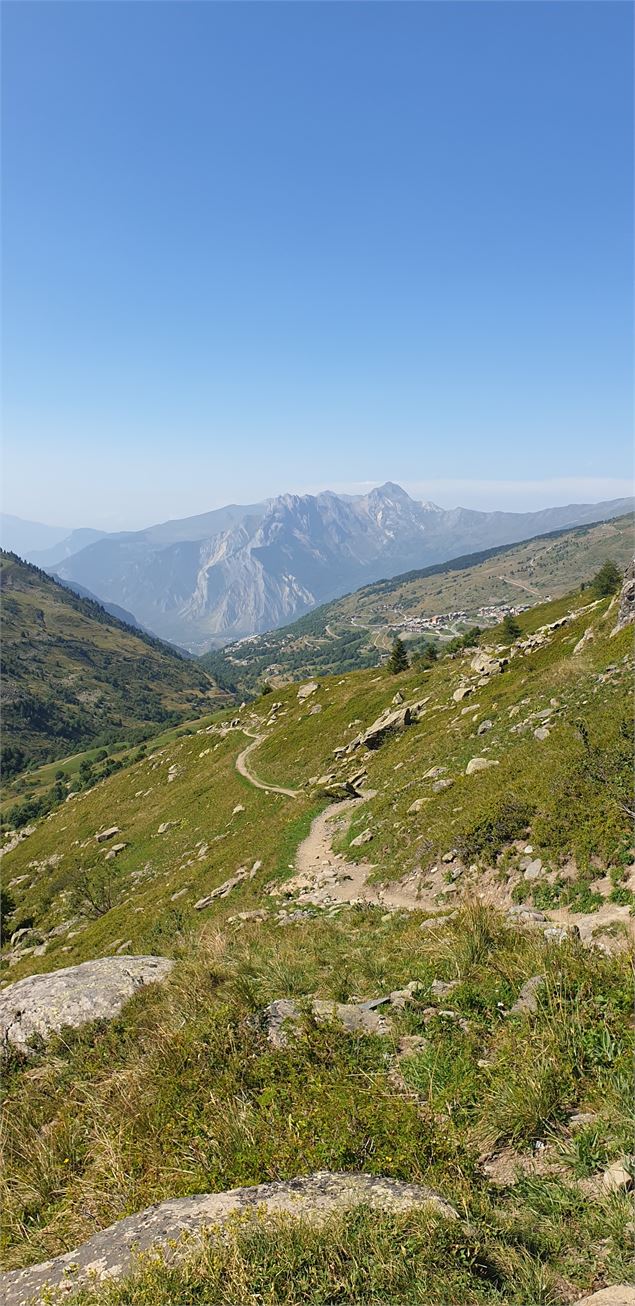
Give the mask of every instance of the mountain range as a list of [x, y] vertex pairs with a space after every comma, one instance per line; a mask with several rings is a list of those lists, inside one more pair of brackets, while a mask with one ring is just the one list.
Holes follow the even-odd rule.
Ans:
[[621, 515], [632, 508], [632, 499], [622, 499], [596, 504], [576, 504], [525, 513], [485, 512], [457, 507], [449, 510], [414, 500], [399, 485], [389, 482], [361, 496], [341, 496], [329, 491], [313, 495], [284, 494], [260, 504], [232, 505], [194, 517], [163, 523], [140, 531], [108, 534], [86, 542], [87, 531], [75, 532], [31, 560], [54, 571], [64, 582], [84, 586], [102, 602], [122, 606], [149, 630], [196, 653], [286, 624], [324, 602], [370, 582], [468, 553], [520, 541], [545, 532]]

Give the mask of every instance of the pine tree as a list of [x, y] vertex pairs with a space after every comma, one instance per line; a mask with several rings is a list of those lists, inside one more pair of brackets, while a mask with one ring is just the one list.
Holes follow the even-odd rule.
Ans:
[[503, 623], [503, 632], [506, 639], [511, 642], [518, 638], [521, 633], [521, 628], [515, 618], [511, 613], [507, 613], [504, 618]]
[[592, 588], [597, 597], [604, 597], [609, 596], [615, 593], [620, 589], [622, 582], [622, 575], [614, 561], [608, 559], [597, 573], [592, 582]]
[[403, 641], [398, 637], [396, 637], [393, 644], [390, 657], [387, 665], [388, 671], [392, 674], [397, 674], [409, 668], [409, 661]]

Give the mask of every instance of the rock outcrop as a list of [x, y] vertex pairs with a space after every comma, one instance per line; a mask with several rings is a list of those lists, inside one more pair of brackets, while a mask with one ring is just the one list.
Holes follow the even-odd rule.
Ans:
[[120, 1221], [93, 1236], [79, 1248], [59, 1257], [25, 1269], [6, 1272], [0, 1278], [5, 1306], [25, 1306], [33, 1301], [43, 1302], [49, 1289], [62, 1288], [65, 1297], [93, 1279], [125, 1277], [134, 1266], [135, 1254], [152, 1248], [163, 1249], [170, 1258], [178, 1254], [178, 1239], [198, 1234], [207, 1227], [221, 1225], [235, 1214], [248, 1212], [290, 1216], [314, 1223], [322, 1221], [334, 1212], [362, 1204], [383, 1210], [403, 1211], [430, 1205], [441, 1217], [458, 1219], [456, 1210], [434, 1191], [420, 1185], [367, 1174], [318, 1172], [312, 1175], [291, 1180], [166, 1201]]
[[110, 1019], [117, 1015], [126, 1001], [144, 985], [165, 979], [174, 964], [170, 959], [153, 956], [109, 957], [48, 973], [35, 975], [19, 980], [0, 991], [0, 1042], [28, 1051], [30, 1041], [35, 1037], [45, 1038], [67, 1026], [75, 1028], [98, 1019]]
[[629, 565], [625, 572], [619, 600], [618, 619], [613, 634], [617, 633], [623, 629], [629, 624], [635, 622], [635, 558]]

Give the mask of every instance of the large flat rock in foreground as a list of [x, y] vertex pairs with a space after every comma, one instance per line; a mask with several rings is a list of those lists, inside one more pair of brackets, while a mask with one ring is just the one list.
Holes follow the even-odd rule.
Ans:
[[97, 1019], [110, 1019], [117, 1015], [126, 1001], [144, 985], [164, 979], [174, 965], [171, 960], [153, 956], [106, 957], [48, 973], [35, 975], [19, 980], [0, 991], [0, 1041], [28, 1051], [29, 1042], [35, 1035], [45, 1038], [67, 1026], [75, 1028]]
[[169, 1255], [175, 1255], [173, 1243], [184, 1235], [194, 1235], [206, 1226], [218, 1225], [237, 1212], [264, 1210], [269, 1215], [284, 1214], [317, 1223], [336, 1211], [363, 1204], [384, 1210], [401, 1211], [429, 1205], [445, 1218], [458, 1219], [453, 1207], [427, 1187], [360, 1173], [319, 1172], [303, 1178], [166, 1201], [120, 1221], [93, 1236], [78, 1249], [36, 1266], [7, 1272], [0, 1276], [0, 1289], [4, 1306], [23, 1306], [48, 1300], [47, 1289], [63, 1286], [67, 1293], [95, 1279], [124, 1277], [134, 1265], [134, 1254], [151, 1248], [165, 1248]]

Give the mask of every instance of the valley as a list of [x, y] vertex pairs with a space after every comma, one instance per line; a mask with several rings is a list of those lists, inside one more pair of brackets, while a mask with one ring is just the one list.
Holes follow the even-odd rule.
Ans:
[[581, 524], [603, 521], [633, 510], [631, 498], [591, 504], [572, 504], [524, 513], [447, 509], [411, 498], [399, 485], [388, 481], [365, 494], [341, 496], [327, 490], [316, 495], [282, 494], [258, 504], [230, 505], [190, 518], [162, 523], [140, 531], [103, 534], [86, 530], [74, 531], [47, 554], [35, 551], [31, 560], [49, 567], [64, 582], [80, 586], [101, 601], [133, 613], [137, 622], [160, 637], [199, 655], [241, 638], [284, 626], [317, 606], [381, 578]]
[[223, 684], [240, 694], [257, 692], [264, 682], [275, 688], [287, 679], [320, 674], [338, 674], [379, 664], [388, 652], [396, 633], [406, 640], [412, 653], [425, 640], [442, 645], [475, 625], [485, 628], [498, 624], [506, 611], [519, 612], [541, 600], [560, 597], [582, 580], [588, 582], [607, 558], [614, 558], [618, 565], [625, 568], [633, 552], [635, 523], [631, 513], [613, 520], [541, 536], [524, 543], [458, 558], [427, 568], [376, 582], [317, 609], [291, 625], [246, 639], [203, 657], [202, 664]]
[[[635, 904], [635, 860], [629, 815], [632, 599], [597, 595], [586, 586], [518, 614], [520, 633], [511, 644], [498, 625], [471, 647], [395, 675], [377, 666], [292, 684], [173, 730], [136, 761], [75, 796], [30, 828], [2, 859], [10, 912], [1, 959], [0, 1018], [6, 1022], [5, 1260], [7, 1301], [16, 1306], [56, 1269], [27, 1269], [58, 1255], [77, 1265], [77, 1302], [212, 1302], [224, 1283], [231, 1300], [252, 1302], [255, 1282], [267, 1283], [273, 1261], [302, 1279], [304, 1301], [328, 1302], [339, 1282], [352, 1295], [357, 1263], [379, 1302], [564, 1304], [628, 1277], [630, 1107], [628, 950]], [[47, 1000], [30, 1028], [28, 1000], [12, 1007], [12, 985], [40, 976], [42, 985], [86, 962], [132, 975], [140, 965], [167, 966], [158, 981], [123, 990], [108, 1019], [85, 988], [86, 1014], [75, 1028]], [[159, 1251], [140, 1263], [116, 1253], [121, 1217], [132, 1217], [131, 1230], [156, 1227], [137, 1214], [154, 1203], [167, 1238], [196, 1229], [194, 1194], [215, 1194], [224, 1237], [202, 1233], [168, 1266]], [[111, 1281], [92, 1287], [82, 1268], [97, 1254], [80, 1246], [99, 1233], [99, 1255], [121, 1266]], [[257, 1231], [244, 1212], [257, 1201], [265, 1203]], [[371, 1216], [363, 1183], [376, 1178]]]

